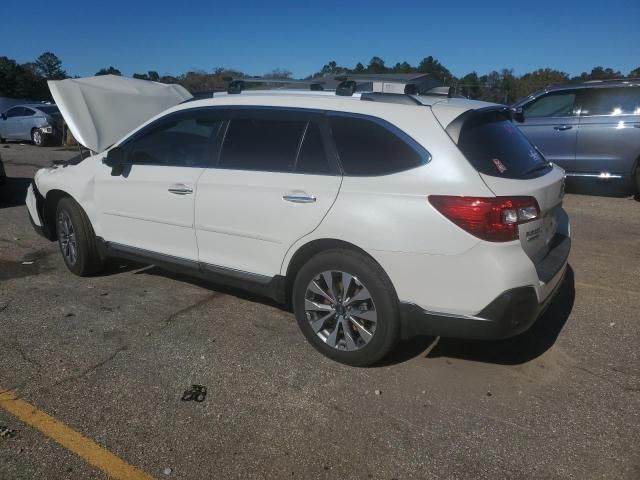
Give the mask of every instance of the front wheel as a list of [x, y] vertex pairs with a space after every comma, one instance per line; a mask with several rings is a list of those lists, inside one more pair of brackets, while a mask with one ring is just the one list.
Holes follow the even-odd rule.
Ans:
[[310, 343], [323, 354], [339, 362], [355, 366], [368, 366], [380, 360], [397, 344], [399, 336], [399, 322], [398, 303], [394, 289], [386, 274], [378, 264], [366, 255], [348, 250], [337, 249], [321, 253], [313, 257], [301, 268], [296, 277], [293, 290], [293, 307], [299, 326]]
[[95, 234], [88, 218], [78, 203], [71, 198], [67, 197], [59, 201], [56, 211], [56, 229], [60, 250], [67, 268], [76, 275], [87, 276], [98, 273], [103, 267], [103, 261], [100, 256], [97, 247]]

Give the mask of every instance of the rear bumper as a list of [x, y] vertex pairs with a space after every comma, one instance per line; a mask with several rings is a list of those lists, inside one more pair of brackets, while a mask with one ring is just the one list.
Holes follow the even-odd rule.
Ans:
[[515, 288], [502, 293], [480, 312], [474, 316], [448, 314], [428, 311], [413, 303], [401, 302], [400, 306], [402, 338], [409, 338], [419, 335], [426, 335], [458, 338], [487, 340], [508, 338], [522, 333], [531, 327], [548, 306], [562, 283], [566, 270], [567, 264], [566, 259], [554, 279], [554, 286], [552, 292], [540, 303], [537, 292], [533, 286]]
[[400, 303], [402, 338], [410, 338], [417, 335], [428, 335], [459, 338], [478, 339], [498, 339], [511, 337], [526, 331], [544, 311], [557, 292], [566, 272], [571, 245], [571, 237], [558, 234], [553, 238], [547, 256], [534, 265], [539, 281], [539, 286], [523, 286], [507, 290], [501, 293], [476, 315], [464, 315], [427, 311], [415, 303], [405, 302]]

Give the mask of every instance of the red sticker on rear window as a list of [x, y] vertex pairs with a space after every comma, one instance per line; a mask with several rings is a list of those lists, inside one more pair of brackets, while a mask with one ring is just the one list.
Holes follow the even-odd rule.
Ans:
[[497, 169], [501, 174], [507, 171], [507, 167], [498, 159], [493, 158], [492, 161]]

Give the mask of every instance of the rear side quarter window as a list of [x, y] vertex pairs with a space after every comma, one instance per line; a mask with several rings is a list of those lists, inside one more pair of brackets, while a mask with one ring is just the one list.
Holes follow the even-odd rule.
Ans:
[[429, 161], [429, 153], [418, 143], [399, 129], [386, 121], [374, 118], [335, 114], [329, 114], [331, 130], [337, 151], [344, 173], [350, 176], [375, 176], [391, 174], [415, 168], [425, 164]]
[[630, 115], [640, 115], [640, 87], [618, 87], [616, 88], [593, 88], [585, 90], [581, 114], [583, 116], [607, 116]]

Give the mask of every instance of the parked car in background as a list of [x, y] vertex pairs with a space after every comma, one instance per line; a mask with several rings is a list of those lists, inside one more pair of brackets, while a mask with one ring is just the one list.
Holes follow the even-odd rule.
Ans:
[[[35, 229], [58, 243], [68, 270], [82, 276], [97, 274], [108, 256], [131, 258], [260, 293], [292, 305], [301, 330], [313, 346], [329, 357], [351, 365], [367, 365], [380, 359], [392, 349], [400, 337], [424, 334], [483, 339], [505, 338], [522, 332], [532, 325], [554, 295], [565, 273], [570, 248], [569, 219], [563, 208], [564, 170], [546, 161], [513, 124], [511, 109], [502, 105], [439, 96], [354, 92], [349, 80], [335, 92], [244, 92], [184, 103], [186, 91], [139, 80], [97, 77], [48, 83], [76, 138], [96, 154], [76, 165], [38, 170], [25, 200]], [[159, 113], [139, 127], [135, 115], [155, 104]], [[134, 90], [127, 103], [121, 98]]]
[[56, 105], [50, 104], [28, 104], [13, 106], [0, 115], [0, 140], [3, 144], [6, 140], [31, 141], [38, 146], [43, 146], [53, 139], [61, 139], [63, 118]]
[[513, 106], [523, 109], [524, 121], [517, 124], [520, 129], [537, 147], [547, 160], [554, 162], [566, 170], [567, 186], [576, 188], [585, 193], [620, 195], [626, 195], [640, 192], [640, 80], [624, 79], [551, 86], [534, 93]]

